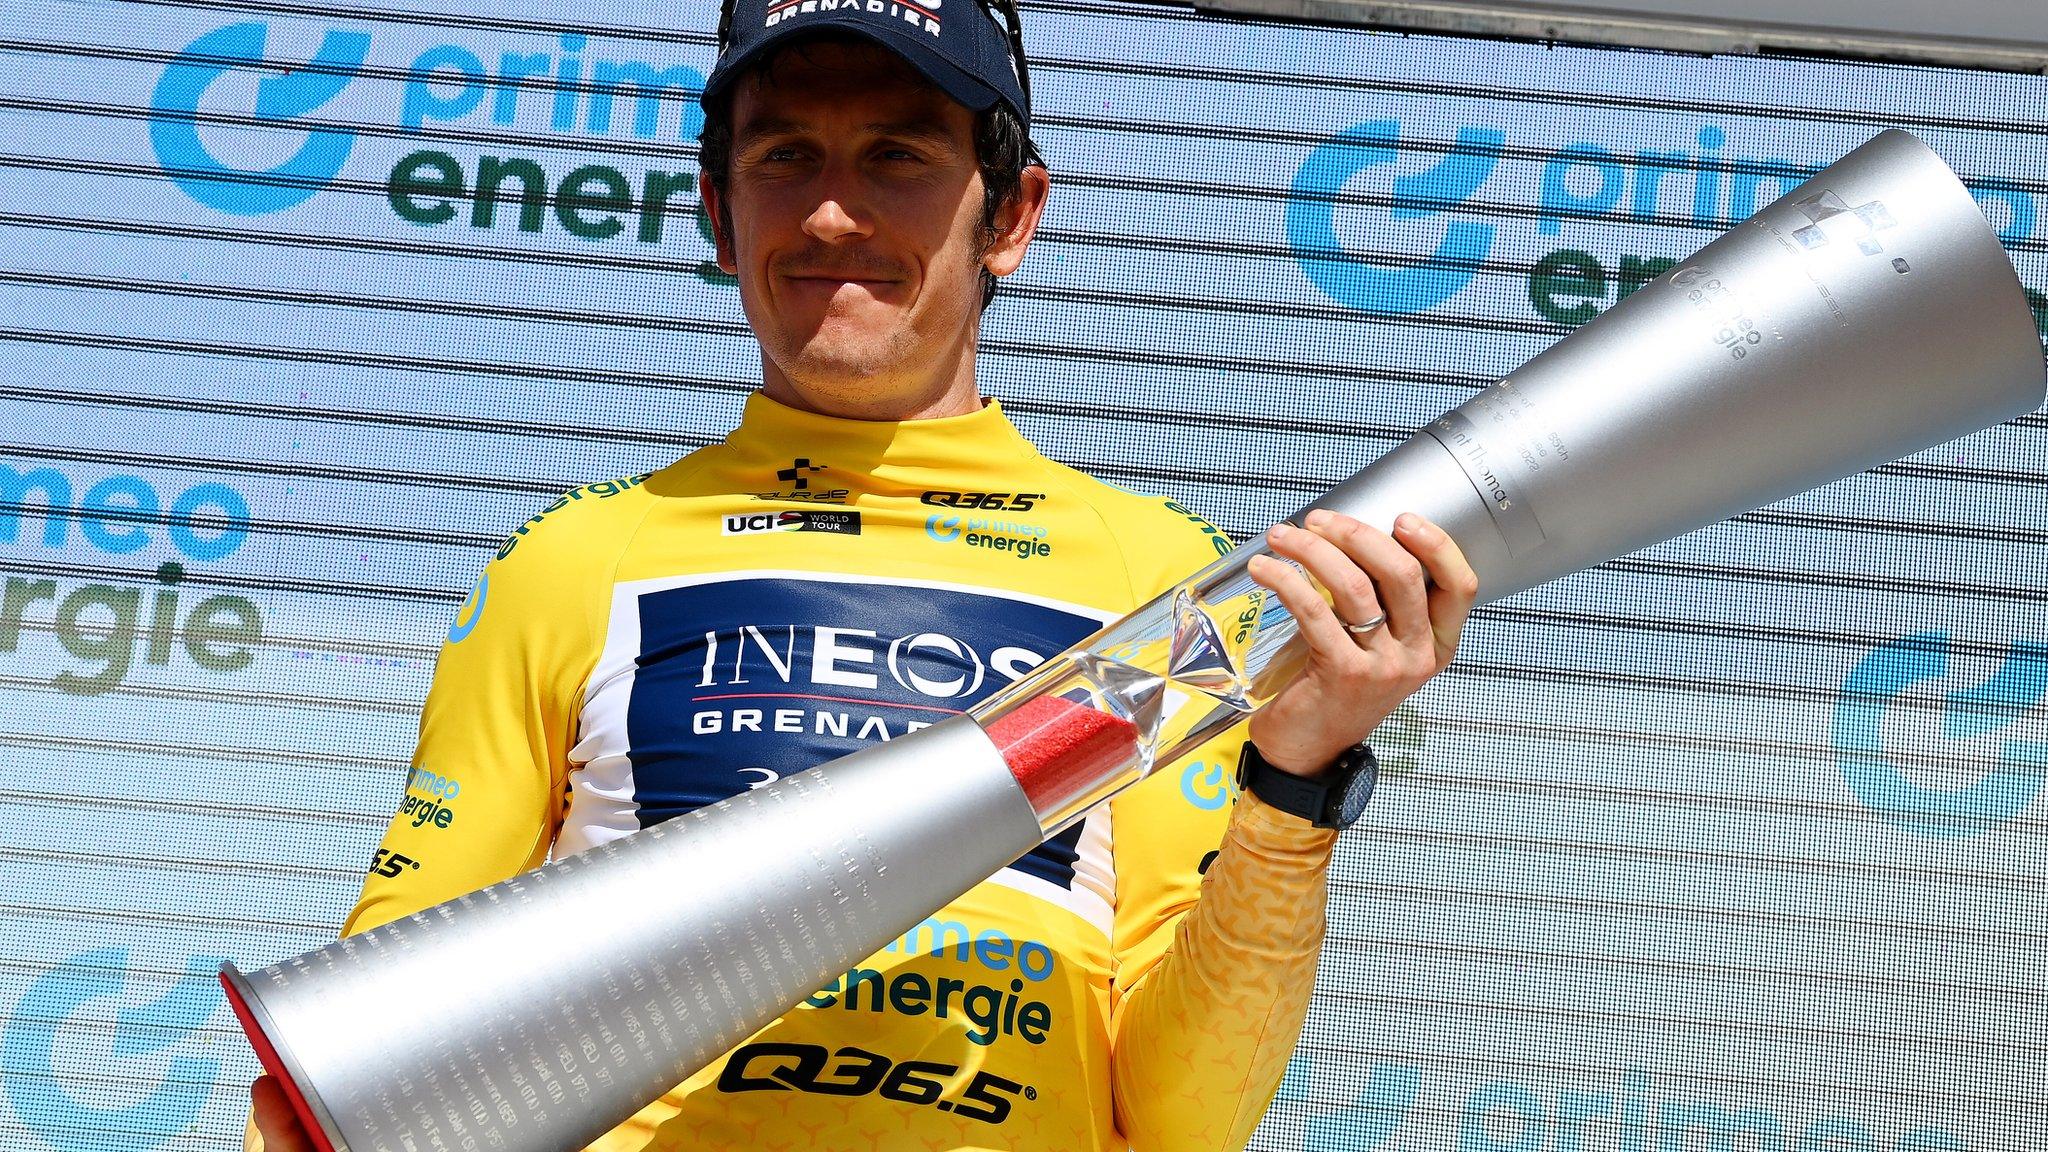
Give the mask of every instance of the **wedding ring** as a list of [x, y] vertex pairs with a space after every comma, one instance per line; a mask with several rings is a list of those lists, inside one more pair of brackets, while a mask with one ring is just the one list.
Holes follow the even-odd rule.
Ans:
[[1348, 623], [1344, 624], [1345, 629], [1354, 634], [1363, 634], [1368, 633], [1382, 626], [1386, 620], [1386, 616], [1383, 611], [1366, 622], [1355, 624]]

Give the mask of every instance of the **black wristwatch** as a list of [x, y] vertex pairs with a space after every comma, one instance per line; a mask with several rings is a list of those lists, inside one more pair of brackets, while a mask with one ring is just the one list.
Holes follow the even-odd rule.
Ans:
[[1248, 740], [1243, 743], [1237, 774], [1238, 787], [1278, 810], [1309, 820], [1316, 828], [1345, 829], [1359, 818], [1375, 789], [1379, 767], [1369, 743], [1362, 742], [1344, 751], [1333, 767], [1310, 779], [1274, 767], [1261, 756], [1253, 743]]

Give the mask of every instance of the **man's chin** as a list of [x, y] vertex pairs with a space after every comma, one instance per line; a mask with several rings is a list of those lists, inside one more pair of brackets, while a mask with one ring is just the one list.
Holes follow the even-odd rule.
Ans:
[[913, 341], [902, 311], [871, 301], [864, 301], [858, 306], [836, 307], [785, 329], [783, 345], [804, 362], [823, 364], [841, 362], [851, 366], [876, 363], [907, 355]]
[[851, 334], [821, 331], [780, 364], [786, 376], [845, 395], [862, 391], [862, 386], [902, 375], [906, 368], [904, 357], [885, 341], [875, 339], [871, 329], [859, 332], [860, 339], [847, 339]]

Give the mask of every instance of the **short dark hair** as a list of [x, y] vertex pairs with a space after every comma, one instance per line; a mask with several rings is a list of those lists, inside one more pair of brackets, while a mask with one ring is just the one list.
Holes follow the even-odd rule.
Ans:
[[[975, 116], [974, 139], [977, 163], [985, 187], [980, 241], [984, 248], [994, 240], [998, 212], [1021, 195], [1021, 177], [1026, 167], [1045, 165], [1021, 117], [1007, 102], [999, 100]], [[830, 29], [802, 36], [750, 63], [735, 83], [723, 85], [722, 92], [702, 103], [704, 118], [699, 137], [701, 170], [719, 195], [719, 231], [730, 240], [732, 229], [727, 191], [733, 134], [732, 101], [739, 82], [750, 80], [772, 85], [772, 68], [783, 53], [821, 43], [875, 43], [861, 36]], [[997, 278], [984, 267], [979, 271], [984, 311], [997, 292]]]

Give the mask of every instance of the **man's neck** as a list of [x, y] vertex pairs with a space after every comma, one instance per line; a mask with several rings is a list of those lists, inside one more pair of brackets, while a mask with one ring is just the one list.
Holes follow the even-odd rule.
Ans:
[[762, 392], [767, 398], [795, 409], [844, 419], [890, 421], [929, 419], [973, 413], [984, 406], [975, 378], [974, 357], [970, 348], [947, 377], [927, 381], [918, 387], [839, 392], [796, 384], [764, 355], [762, 364], [763, 380]]

